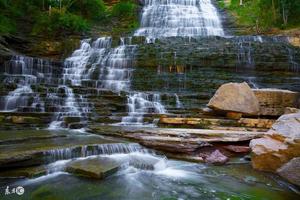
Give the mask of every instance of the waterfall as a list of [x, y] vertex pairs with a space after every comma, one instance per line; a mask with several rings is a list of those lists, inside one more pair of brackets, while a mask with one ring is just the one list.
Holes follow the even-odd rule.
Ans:
[[[127, 102], [128, 116], [122, 118], [121, 125], [143, 124], [144, 115], [155, 113], [159, 114], [167, 112], [161, 102], [159, 94], [150, 94], [130, 91], [131, 80], [133, 68], [134, 57], [137, 45], [131, 45], [131, 38], [120, 38], [119, 46], [112, 48], [112, 41], [110, 37], [102, 37], [93, 42], [90, 39], [82, 40], [80, 48], [73, 53], [71, 57], [65, 60], [63, 79], [66, 96], [64, 107], [72, 107], [72, 109], [65, 109], [57, 114], [57, 118], [51, 125], [61, 124], [62, 119], [66, 116], [78, 117], [84, 114], [81, 110], [90, 110], [79, 107], [71, 88], [67, 87], [66, 84], [73, 86], [81, 86], [84, 84], [91, 84], [100, 89], [107, 89], [118, 93], [122, 91], [130, 92], [127, 96]], [[155, 0], [145, 0], [145, 5], [143, 9], [141, 21], [141, 27], [135, 32], [134, 36], [146, 36], [146, 43], [154, 42], [156, 38], [174, 36], [190, 36], [225, 35], [217, 12], [210, 0], [165, 0], [161, 1]], [[179, 98], [176, 104], [181, 105]]]
[[174, 96], [175, 95], [176, 104], [176, 108], [182, 108], [183, 106], [177, 94], [175, 92]]
[[[238, 63], [241, 65], [244, 65], [248, 67], [252, 67], [256, 64], [255, 63], [254, 59], [252, 55], [253, 54], [253, 50], [251, 46], [251, 41], [252, 41], [256, 41], [256, 37], [254, 37], [254, 40], [253, 39], [249, 40], [248, 38], [244, 38], [242, 37], [238, 39], [237, 43], [237, 47], [238, 51], [237, 56]], [[261, 37], [257, 38], [257, 39], [260, 43], [261, 40], [262, 42]]]
[[143, 123], [143, 118], [145, 114], [150, 113], [154, 113], [161, 114], [166, 113], [166, 108], [162, 105], [160, 95], [155, 93], [156, 94], [149, 94], [138, 92], [140, 93], [135, 93], [127, 95], [128, 107], [128, 116], [122, 118], [122, 120], [121, 124], [124, 125], [142, 125]]
[[298, 72], [300, 68], [300, 65], [297, 61], [296, 63], [296, 58], [295, 53], [293, 49], [289, 47], [287, 47], [288, 55], [288, 59], [290, 66], [291, 70], [295, 72]]
[[46, 163], [49, 163], [54, 162], [60, 160], [66, 160], [76, 158], [92, 156], [97, 155], [103, 155], [124, 154], [136, 153], [151, 154], [155, 154], [155, 152], [151, 150], [144, 148], [138, 144], [136, 143], [131, 143], [127, 144], [123, 143], [113, 143], [111, 144], [87, 145], [76, 147], [57, 149], [55, 149], [44, 152], [45, 158]]
[[217, 10], [211, 2], [211, 0], [144, 0], [144, 7], [142, 12], [141, 23], [140, 21], [141, 26], [135, 33], [134, 35], [139, 36], [145, 36], [149, 38], [169, 37], [174, 36], [200, 36], [217, 35], [221, 36], [225, 34], [222, 27], [221, 21], [218, 15]]
[[7, 77], [4, 79], [4, 83], [16, 84], [17, 88], [9, 92], [0, 102], [0, 109], [3, 111], [9, 112], [25, 109], [25, 108], [30, 111], [44, 112], [44, 102], [40, 98], [39, 94], [36, 93], [32, 90], [31, 85], [37, 85], [46, 75], [49, 79], [45, 79], [44, 82], [50, 82], [52, 75], [52, 69], [48, 61], [44, 61], [40, 59], [36, 59], [29, 57], [19, 55], [17, 56], [13, 56], [9, 62], [5, 64], [4, 75]]
[[120, 91], [129, 91], [131, 79], [133, 68], [134, 55], [136, 47], [135, 45], [131, 45], [131, 38], [127, 38], [129, 39], [128, 44], [125, 43], [125, 39], [124, 38], [120, 38], [120, 45], [117, 47], [112, 49], [104, 60], [102, 71], [103, 72], [104, 72], [102, 76], [102, 87], [110, 90], [119, 92]]
[[248, 77], [246, 81], [251, 87], [255, 89], [259, 89], [259, 86], [256, 82], [256, 77]]
[[104, 157], [112, 159], [124, 166], [125, 169], [131, 166], [137, 169], [148, 170], [163, 170], [166, 168], [166, 164], [167, 160], [166, 157], [157, 155], [155, 151], [144, 148], [138, 144], [134, 143], [124, 144], [126, 143], [113, 143], [111, 144], [88, 145], [77, 147], [66, 148], [60, 149], [55, 149], [44, 152], [45, 159], [45, 163], [51, 163], [47, 167], [48, 173], [54, 173], [60, 171], [64, 171], [66, 164], [71, 161], [77, 160], [81, 160], [99, 157]]
[[[155, 42], [155, 38], [178, 36], [188, 37], [197, 36], [205, 36], [214, 35], [223, 36], [224, 33], [221, 22], [216, 9], [210, 0], [144, 0], [144, 7], [142, 12], [141, 23], [140, 21], [141, 27], [133, 34], [136, 36], [146, 36], [146, 43], [151, 43]], [[156, 113], [166, 113], [165, 107], [161, 104], [159, 95], [155, 94], [158, 98], [154, 98], [151, 102], [146, 94], [136, 93], [127, 96], [128, 102], [128, 116], [122, 118], [122, 124], [141, 124], [143, 121], [143, 117], [145, 113], [149, 113], [148, 109], [149, 105], [154, 105]], [[182, 107], [181, 103], [176, 94], [176, 101], [177, 107]], [[174, 55], [176, 61], [176, 51]]]
[[86, 115], [85, 114], [88, 110], [85, 109], [83, 110], [82, 111], [77, 101], [73, 92], [72, 88], [69, 87], [65, 85], [62, 85], [58, 87], [58, 90], [64, 90], [65, 96], [64, 104], [57, 109], [59, 109], [59, 113], [58, 111], [55, 116], [55, 120], [50, 123], [49, 128], [50, 129], [52, 130], [57, 129], [64, 127], [66, 127], [66, 124], [64, 124], [64, 121], [66, 117], [78, 118], [79, 120], [76, 121], [81, 121], [83, 116], [85, 120], [86, 119]]

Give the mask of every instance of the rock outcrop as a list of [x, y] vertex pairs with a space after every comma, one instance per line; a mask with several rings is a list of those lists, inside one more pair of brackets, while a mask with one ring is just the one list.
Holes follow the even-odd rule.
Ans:
[[287, 107], [296, 108], [299, 106], [299, 100], [300, 94], [297, 92], [293, 92], [288, 90], [272, 89], [254, 89], [253, 91], [259, 102], [260, 108], [260, 115], [269, 116], [280, 116], [284, 114], [285, 114], [285, 110]]
[[246, 115], [258, 115], [260, 110], [259, 103], [254, 93], [251, 89], [248, 84], [244, 82], [245, 83], [230, 83], [224, 84], [217, 90], [215, 94], [209, 102], [208, 107], [212, 109], [217, 111], [230, 112], [242, 113]]
[[[90, 126], [89, 128], [96, 134], [123, 137], [134, 140], [144, 146], [163, 152], [169, 157], [197, 162], [208, 162], [214, 164], [224, 164], [228, 158], [238, 154], [243, 154], [249, 152], [248, 143], [251, 139], [260, 138], [266, 133], [264, 132], [229, 130], [192, 129], [178, 128], [155, 128], [143, 127], [145, 128], [138, 127], [134, 128], [130, 127], [115, 127], [115, 126], [103, 128], [103, 127]], [[217, 150], [222, 153], [222, 157], [217, 151]]]
[[292, 183], [296, 185], [300, 186], [300, 157], [296, 157], [298, 158], [294, 158], [290, 161], [277, 170], [278, 174]]
[[281, 116], [263, 138], [258, 139], [254, 139], [250, 142], [250, 146], [252, 150], [252, 165], [255, 169], [274, 172], [283, 165], [295, 157], [300, 157], [300, 112], [295, 114], [289, 114]]

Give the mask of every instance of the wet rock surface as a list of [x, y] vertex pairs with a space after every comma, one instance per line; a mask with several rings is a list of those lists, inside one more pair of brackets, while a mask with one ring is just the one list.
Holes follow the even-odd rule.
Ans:
[[116, 172], [120, 166], [117, 162], [111, 159], [107, 158], [98, 157], [96, 158], [91, 158], [80, 160], [73, 161], [67, 164], [66, 171], [74, 174], [91, 178], [100, 179], [102, 179]]
[[16, 167], [23, 167], [28, 166], [39, 165], [54, 161], [59, 158], [62, 159], [62, 158], [69, 159], [75, 156], [82, 155], [81, 150], [84, 146], [87, 147], [93, 147], [93, 146], [105, 143], [113, 143], [113, 140], [104, 139], [98, 136], [89, 135], [73, 132], [73, 134], [63, 131], [58, 131], [54, 132], [43, 130], [45, 131], [35, 131], [31, 130], [27, 131], [8, 131], [4, 133], [0, 133], [0, 168], [5, 169]]
[[[142, 145], [165, 153], [170, 157], [187, 160], [198, 162], [203, 162], [207, 156], [216, 150], [221, 149], [228, 152], [228, 155], [235, 156], [229, 152], [232, 152], [238, 154], [248, 152], [247, 146], [243, 147], [239, 147], [241, 143], [246, 143], [254, 138], [259, 138], [263, 136], [264, 132], [229, 130], [213, 130], [205, 129], [161, 128], [139, 128], [127, 127], [91, 126], [90, 128], [94, 133], [104, 135], [127, 138], [136, 141]], [[233, 146], [237, 145], [237, 148], [231, 147], [231, 150], [226, 149], [226, 145], [230, 144]]]

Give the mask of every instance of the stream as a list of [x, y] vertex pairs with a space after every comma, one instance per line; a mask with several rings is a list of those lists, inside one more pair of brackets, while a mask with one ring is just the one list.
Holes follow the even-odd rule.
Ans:
[[[169, 159], [157, 152], [145, 148], [137, 144], [102, 136], [96, 140], [102, 140], [103, 144], [93, 148], [81, 148], [78, 152], [73, 148], [66, 148], [48, 151], [45, 155], [49, 155], [46, 166], [47, 172], [45, 175], [29, 179], [0, 179], [0, 188], [3, 192], [7, 186], [12, 187], [21, 186], [25, 188], [25, 192], [21, 199], [29, 199], [265, 199], [276, 200], [297, 198], [297, 189], [277, 176], [269, 173], [258, 172], [252, 169], [249, 162], [240, 157], [234, 159], [226, 165], [222, 166], [216, 166]], [[112, 159], [122, 164], [118, 171], [114, 174], [102, 180], [93, 179], [75, 176], [64, 171], [64, 167], [70, 162], [75, 160], [90, 159], [88, 158], [103, 157]], [[50, 134], [66, 134], [73, 139], [73, 146], [79, 139], [82, 144], [82, 137], [89, 138], [88, 144], [99, 136], [82, 132], [62, 131], [50, 131]], [[13, 148], [5, 147], [12, 154], [17, 151], [23, 151], [22, 146], [27, 148], [41, 148], [39, 142], [27, 141], [20, 146], [12, 144]], [[63, 147], [65, 138], [47, 139], [47, 145], [51, 144], [50, 140]], [[2, 192], [1, 199], [20, 199], [19, 195], [13, 194], [4, 196]], [[42, 134], [42, 131], [33, 131], [37, 134]]]

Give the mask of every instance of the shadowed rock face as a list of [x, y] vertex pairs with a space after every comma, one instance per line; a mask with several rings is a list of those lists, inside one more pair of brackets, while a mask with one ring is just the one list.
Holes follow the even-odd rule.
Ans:
[[294, 158], [290, 161], [277, 170], [278, 174], [284, 178], [288, 180], [292, 183], [296, 185], [300, 186], [300, 157], [296, 157], [298, 158]]
[[267, 171], [271, 171], [275, 172], [279, 168], [290, 160], [295, 157], [300, 157], [300, 113], [294, 114], [289, 114], [281, 116], [263, 138], [251, 140], [250, 145], [252, 152], [252, 166], [256, 169]]
[[230, 83], [222, 85], [216, 92], [208, 104], [208, 107], [215, 110], [227, 112], [229, 111], [241, 113], [248, 115], [257, 115], [259, 112], [259, 104], [257, 99], [253, 92], [247, 83], [243, 82], [245, 83]]

